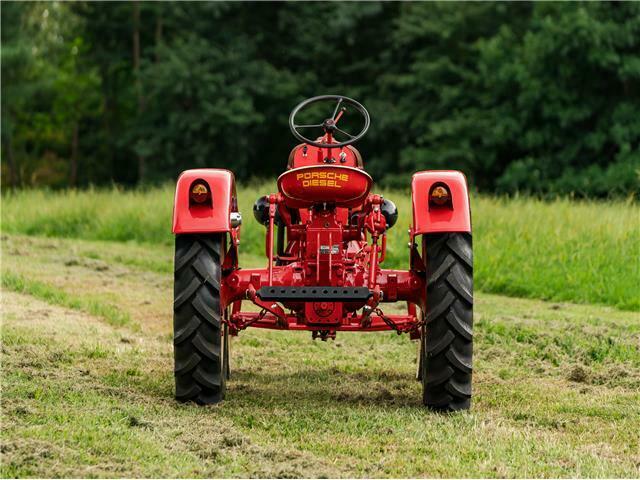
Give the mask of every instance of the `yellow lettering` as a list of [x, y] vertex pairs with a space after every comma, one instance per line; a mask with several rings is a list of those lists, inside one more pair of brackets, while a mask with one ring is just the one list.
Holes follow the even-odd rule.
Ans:
[[342, 188], [340, 182], [347, 183], [349, 180], [349, 175], [347, 174], [329, 171], [316, 171], [314, 172], [305, 172], [296, 174], [296, 180], [302, 180], [300, 185], [304, 188], [314, 187]]

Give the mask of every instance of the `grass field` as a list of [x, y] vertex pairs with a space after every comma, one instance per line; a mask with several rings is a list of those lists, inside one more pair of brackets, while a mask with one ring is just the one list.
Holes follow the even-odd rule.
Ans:
[[475, 319], [474, 400], [471, 412], [451, 416], [428, 413], [420, 404], [420, 384], [414, 380], [416, 346], [406, 337], [393, 334], [339, 334], [335, 342], [313, 342], [308, 334], [249, 330], [232, 342], [232, 378], [225, 403], [205, 409], [173, 401], [171, 326], [171, 246], [135, 245], [118, 242], [70, 240], [7, 235], [3, 236], [2, 468], [2, 476], [275, 476], [466, 477], [470, 476], [637, 477], [640, 473], [640, 325], [637, 314], [607, 307], [543, 302], [478, 293]]
[[[245, 331], [231, 342], [232, 378], [223, 404], [202, 408], [173, 401], [172, 315], [172, 238], [169, 232], [172, 189], [168, 187], [144, 192], [106, 190], [83, 192], [23, 192], [2, 197], [2, 422], [0, 474], [4, 477], [201, 477], [640, 477], [640, 344], [639, 287], [640, 209], [634, 204], [473, 198], [475, 265], [477, 292], [474, 325], [474, 397], [471, 411], [453, 415], [433, 414], [421, 407], [419, 383], [415, 381], [416, 346], [405, 335], [339, 333], [335, 342], [313, 342], [308, 332]], [[268, 184], [242, 188], [240, 205], [244, 215], [241, 261], [247, 266], [260, 265], [264, 231], [251, 219], [251, 205], [258, 193], [271, 190]], [[382, 192], [398, 204], [402, 218], [391, 233], [389, 265], [405, 266], [409, 200], [405, 192]]]
[[[475, 195], [472, 199], [476, 287], [487, 292], [551, 300], [606, 304], [629, 310], [640, 311], [640, 206], [631, 202], [575, 202], [567, 200], [548, 202], [522, 198], [507, 200]], [[94, 190], [75, 192], [20, 191], [3, 197], [2, 224], [3, 232], [55, 237], [118, 241], [132, 241], [146, 244], [171, 245], [173, 241], [170, 231], [173, 185], [146, 191]], [[273, 184], [255, 184], [241, 187], [239, 191], [240, 210], [244, 215], [241, 252], [246, 262], [255, 263], [264, 250], [264, 229], [252, 219], [252, 205], [258, 195], [275, 191]], [[411, 221], [410, 193], [401, 191], [383, 191], [384, 196], [397, 202], [400, 214], [398, 223], [389, 233], [387, 267], [407, 268], [407, 229]]]

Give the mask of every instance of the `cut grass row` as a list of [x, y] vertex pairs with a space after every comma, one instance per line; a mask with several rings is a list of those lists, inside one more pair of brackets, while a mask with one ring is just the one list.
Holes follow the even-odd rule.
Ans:
[[[608, 304], [622, 309], [640, 310], [640, 206], [631, 202], [578, 202], [564, 199], [548, 202], [527, 198], [506, 199], [475, 195], [472, 199], [476, 287], [487, 292], [552, 300]], [[57, 192], [38, 190], [14, 192], [3, 196], [2, 225], [4, 231], [30, 235], [170, 245], [173, 240], [170, 231], [173, 196], [173, 186], [143, 190], [97, 189]], [[272, 183], [256, 183], [239, 187], [239, 204], [244, 216], [241, 239], [241, 255], [254, 265], [264, 250], [264, 229], [252, 219], [252, 204], [259, 195], [275, 191]], [[406, 191], [381, 191], [396, 203], [400, 213], [397, 225], [389, 232], [388, 253], [385, 265], [390, 268], [406, 268], [408, 254], [406, 233], [411, 221], [410, 193]], [[170, 265], [156, 266], [170, 271]]]
[[100, 299], [90, 297], [86, 293], [82, 295], [73, 295], [51, 285], [35, 280], [27, 278], [20, 274], [10, 271], [4, 270], [2, 274], [1, 284], [4, 289], [15, 292], [27, 294], [52, 304], [61, 306], [75, 310], [81, 311], [105, 320], [110, 324], [114, 326], [124, 326], [131, 322], [129, 315], [113, 305], [106, 303]]

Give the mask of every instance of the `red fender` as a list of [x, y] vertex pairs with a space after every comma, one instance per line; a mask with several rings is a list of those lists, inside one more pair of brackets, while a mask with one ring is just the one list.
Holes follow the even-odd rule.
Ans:
[[[183, 172], [178, 179], [175, 194], [172, 230], [174, 234], [227, 232], [231, 231], [230, 213], [237, 211], [237, 200], [234, 176], [232, 172], [222, 169], [191, 169]], [[198, 204], [191, 202], [189, 196], [192, 184], [198, 180], [203, 182], [208, 186], [211, 193], [211, 201], [204, 204]]]
[[[413, 231], [415, 235], [442, 232], [471, 232], [471, 222], [469, 201], [467, 185], [465, 176], [460, 171], [424, 171], [413, 174], [412, 182]], [[444, 184], [448, 189], [451, 195], [451, 201], [448, 205], [437, 207], [429, 206], [429, 195], [432, 188], [435, 184]]]

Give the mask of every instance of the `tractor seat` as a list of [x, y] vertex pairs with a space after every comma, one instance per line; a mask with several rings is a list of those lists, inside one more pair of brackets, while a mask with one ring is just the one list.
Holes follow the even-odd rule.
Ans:
[[285, 205], [291, 208], [308, 208], [314, 205], [326, 203], [339, 207], [350, 208], [360, 205], [367, 196], [371, 188], [373, 181], [370, 175], [363, 170], [357, 168], [339, 165], [327, 165], [300, 166], [289, 170], [280, 175], [277, 181], [278, 189], [283, 196]]

